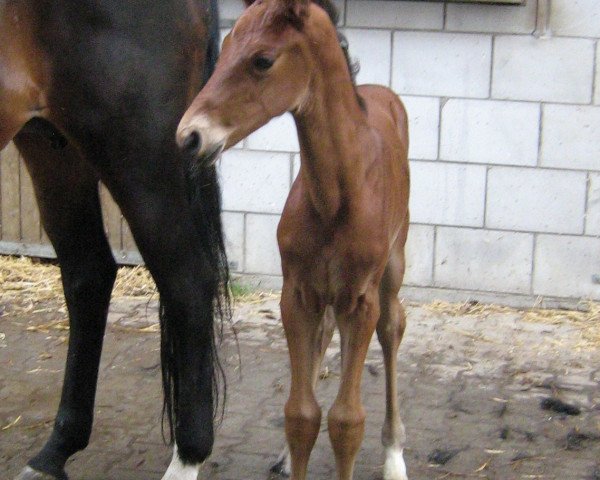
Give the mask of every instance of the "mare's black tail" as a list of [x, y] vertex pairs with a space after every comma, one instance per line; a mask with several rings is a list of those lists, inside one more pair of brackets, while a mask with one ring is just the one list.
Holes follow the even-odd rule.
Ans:
[[[224, 320], [231, 319], [231, 312], [229, 292], [229, 272], [222, 230], [221, 215], [221, 195], [216, 168], [212, 167], [199, 168], [191, 161], [183, 158], [187, 193], [190, 206], [195, 224], [197, 237], [191, 240], [200, 242], [204, 257], [208, 262], [211, 272], [197, 272], [204, 278], [211, 278], [212, 285], [208, 286], [213, 298], [213, 310], [210, 315], [218, 320], [216, 325], [212, 321], [210, 330], [207, 335], [210, 371], [213, 397], [213, 420], [223, 417], [226, 393], [225, 375], [216, 350], [216, 338], [222, 336]], [[177, 319], [162, 301], [159, 314], [161, 327], [161, 357], [164, 400], [163, 409], [163, 419], [167, 419], [170, 443], [174, 437], [174, 426], [177, 420], [178, 390], [178, 372], [176, 358], [176, 325]], [[219, 25], [217, 0], [211, 0], [211, 18], [207, 19], [209, 36], [204, 79], [205, 84], [214, 69], [219, 51]], [[203, 375], [208, 372], [198, 372]]]

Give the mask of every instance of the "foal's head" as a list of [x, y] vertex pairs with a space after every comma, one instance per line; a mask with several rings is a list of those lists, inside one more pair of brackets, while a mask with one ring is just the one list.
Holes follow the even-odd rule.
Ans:
[[331, 43], [339, 50], [337, 33], [332, 23], [337, 14], [329, 0], [318, 1], [327, 11], [306, 0], [246, 0], [250, 4], [224, 41], [221, 55], [211, 78], [184, 115], [177, 131], [177, 142], [186, 152], [207, 162], [213, 162], [220, 152], [235, 144], [276, 116], [288, 111], [299, 111], [306, 105], [317, 62], [314, 54], [316, 49], [326, 49]]

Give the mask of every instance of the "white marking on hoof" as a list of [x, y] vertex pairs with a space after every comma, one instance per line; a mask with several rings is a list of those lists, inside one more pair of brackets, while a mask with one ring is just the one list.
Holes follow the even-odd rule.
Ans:
[[14, 480], [55, 480], [55, 477], [39, 472], [35, 470], [29, 466], [26, 466], [19, 474]]
[[405, 463], [403, 457], [403, 450], [396, 447], [390, 447], [385, 449], [385, 462], [383, 470], [383, 476], [384, 480], [408, 480]]
[[200, 467], [200, 465], [185, 465], [179, 457], [176, 444], [173, 450], [173, 455], [172, 460], [162, 480], [197, 480]]
[[275, 473], [283, 477], [291, 477], [291, 458], [288, 446], [286, 445], [281, 452], [278, 457], [277, 461], [271, 468], [271, 472]]

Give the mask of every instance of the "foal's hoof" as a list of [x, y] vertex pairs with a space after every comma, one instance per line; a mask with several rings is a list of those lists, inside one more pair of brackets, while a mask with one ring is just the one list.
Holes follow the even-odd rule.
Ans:
[[54, 476], [40, 472], [34, 469], [27, 465], [18, 475], [14, 480], [68, 480], [67, 474], [63, 474], [59, 476]]
[[290, 477], [291, 473], [291, 469], [289, 460], [289, 456], [280, 456], [275, 464], [272, 465], [270, 469], [271, 472], [280, 476], [286, 478]]
[[385, 450], [386, 458], [383, 469], [383, 476], [384, 480], [408, 480], [405, 463], [403, 457], [403, 450], [392, 447]]

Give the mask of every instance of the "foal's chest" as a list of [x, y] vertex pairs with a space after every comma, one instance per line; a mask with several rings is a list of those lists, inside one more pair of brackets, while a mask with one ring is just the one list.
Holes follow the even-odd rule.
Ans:
[[[334, 229], [308, 218], [284, 215], [279, 230], [279, 240], [284, 276], [288, 280], [310, 286], [322, 298], [329, 299], [338, 296], [340, 291], [356, 291], [362, 294], [366, 283], [385, 266], [387, 248], [386, 235], [376, 228], [369, 228], [355, 222], [337, 224]], [[305, 221], [299, 222], [299, 218]]]

